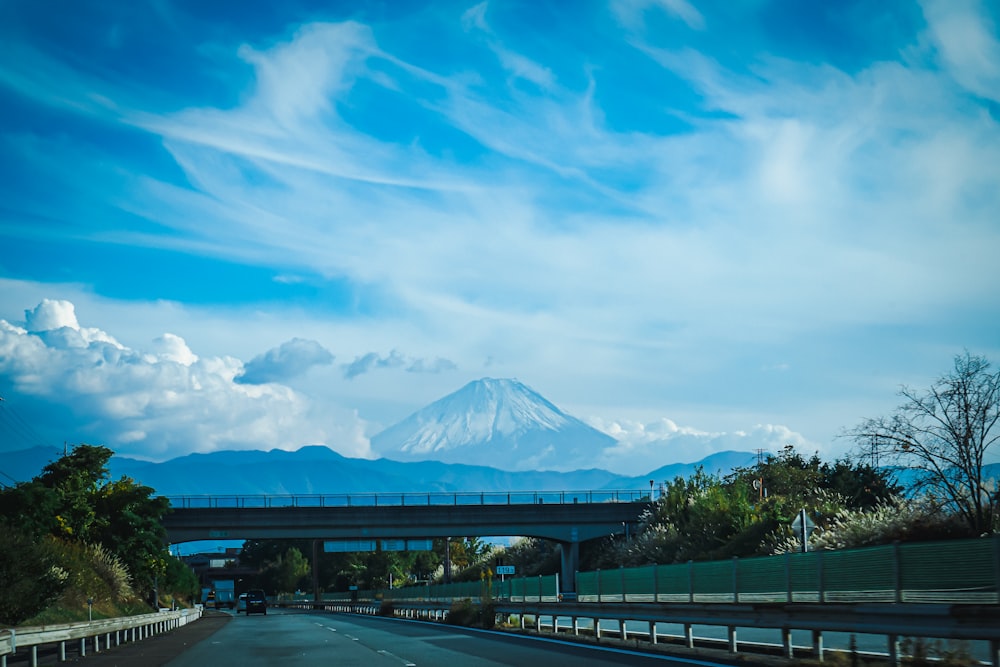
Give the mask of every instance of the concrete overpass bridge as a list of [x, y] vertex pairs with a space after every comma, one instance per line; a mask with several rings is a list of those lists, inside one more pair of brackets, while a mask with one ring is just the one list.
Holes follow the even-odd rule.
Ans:
[[289, 539], [352, 540], [514, 536], [535, 537], [554, 541], [560, 545], [563, 588], [571, 593], [579, 558], [579, 544], [590, 539], [629, 533], [649, 504], [649, 492], [634, 491], [581, 491], [575, 492], [452, 493], [255, 496], [170, 496], [172, 511], [162, 520], [170, 543], [204, 540]]

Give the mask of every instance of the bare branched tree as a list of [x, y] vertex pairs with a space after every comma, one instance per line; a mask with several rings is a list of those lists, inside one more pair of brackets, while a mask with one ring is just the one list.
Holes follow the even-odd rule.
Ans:
[[894, 464], [916, 471], [915, 490], [931, 493], [964, 518], [976, 534], [991, 533], [995, 528], [998, 496], [994, 481], [983, 477], [988, 452], [1000, 439], [1000, 371], [993, 373], [989, 362], [983, 357], [966, 353], [955, 357], [954, 369], [939, 379], [923, 394], [903, 386], [898, 394], [905, 400], [891, 415], [867, 420], [846, 432], [874, 459], [884, 464]]

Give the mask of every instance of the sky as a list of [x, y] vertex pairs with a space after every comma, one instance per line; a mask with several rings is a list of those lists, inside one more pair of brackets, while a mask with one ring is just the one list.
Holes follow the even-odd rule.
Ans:
[[0, 4], [0, 398], [0, 452], [84, 441], [150, 461], [225, 449], [292, 449], [322, 443], [347, 456], [376, 457], [369, 437], [478, 377], [517, 378], [568, 413], [619, 439], [603, 459], [579, 464], [637, 473], [727, 449], [777, 451], [788, 444], [831, 460], [855, 449], [842, 431], [900, 405], [899, 387], [928, 388], [965, 350], [1000, 362], [1000, 4], [965, 0], [805, 3], [794, 0], [644, 0], [499, 2], [137, 0], [133, 2], [8, 0]]

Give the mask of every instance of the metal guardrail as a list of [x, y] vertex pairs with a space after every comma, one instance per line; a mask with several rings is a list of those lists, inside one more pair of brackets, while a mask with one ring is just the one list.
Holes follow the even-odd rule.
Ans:
[[[885, 637], [884, 655], [891, 666], [902, 665], [902, 637], [982, 642], [982, 659], [994, 667], [1000, 667], [1000, 605], [884, 604], [691, 604], [579, 603], [520, 603], [494, 599], [493, 611], [502, 619], [517, 618], [517, 627], [524, 631], [532, 623], [536, 632], [543, 632], [543, 618], [550, 619], [546, 626], [555, 634], [587, 635], [598, 640], [605, 636], [621, 640], [645, 641], [654, 645], [665, 641], [692, 649], [703, 645], [725, 646], [731, 654], [777, 651], [787, 659], [807, 657], [822, 661], [825, 651], [824, 634], [832, 632]], [[451, 611], [451, 602], [392, 599], [392, 616], [446, 622]], [[384, 615], [387, 608], [379, 601], [327, 601], [320, 602], [289, 602], [288, 606], [344, 613]], [[740, 640], [740, 631], [747, 628], [777, 630], [780, 634], [780, 645]], [[792, 630], [812, 632], [812, 646], [793, 645]], [[724, 628], [725, 639], [719, 640], [694, 632], [708, 627]], [[663, 626], [682, 627], [683, 635], [669, 635], [670, 628]], [[617, 628], [609, 631], [608, 622]], [[832, 650], [855, 650], [850, 647]]]
[[87, 640], [93, 640], [94, 652], [100, 651], [103, 637], [105, 650], [114, 641], [115, 646], [122, 643], [122, 632], [126, 633], [125, 639], [132, 642], [141, 640], [153, 635], [175, 629], [201, 618], [201, 607], [193, 609], [187, 609], [74, 623], [16, 628], [0, 631], [0, 664], [6, 665], [6, 657], [26, 648], [31, 651], [30, 665], [37, 665], [37, 650], [40, 645], [59, 644], [60, 661], [66, 660], [66, 642], [79, 640], [81, 657], [86, 655]]
[[295, 507], [345, 507], [501, 505], [562, 504], [592, 504], [616, 502], [649, 502], [649, 490], [585, 490], [581, 491], [531, 492], [488, 492], [320, 494], [260, 495], [195, 495], [165, 496], [173, 507], [189, 509], [204, 508], [272, 508]]

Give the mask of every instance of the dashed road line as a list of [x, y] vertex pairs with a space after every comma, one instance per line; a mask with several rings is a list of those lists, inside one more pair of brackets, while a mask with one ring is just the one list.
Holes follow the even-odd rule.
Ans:
[[379, 650], [376, 652], [382, 655], [396, 660], [402, 663], [406, 667], [416, 667], [416, 663], [414, 663], [408, 660], [395, 655], [388, 651], [384, 650]]

